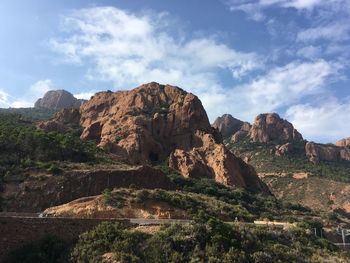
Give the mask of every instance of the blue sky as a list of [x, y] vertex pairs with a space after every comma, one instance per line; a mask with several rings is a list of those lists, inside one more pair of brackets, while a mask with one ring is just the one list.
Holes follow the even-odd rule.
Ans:
[[34, 101], [49, 89], [67, 89], [80, 98], [87, 98], [97, 91], [109, 89], [114, 90], [129, 89], [150, 81], [176, 85], [199, 96], [211, 120], [220, 115], [229, 113], [238, 118], [252, 122], [257, 114], [264, 112], [276, 112], [293, 123], [306, 139], [323, 142], [333, 142], [341, 138], [350, 136], [350, 94], [349, 90], [350, 64], [350, 0], [187, 0], [167, 1], [159, 0], [97, 1], [1, 0], [0, 5], [0, 94], [0, 107], [21, 107], [33, 105]]

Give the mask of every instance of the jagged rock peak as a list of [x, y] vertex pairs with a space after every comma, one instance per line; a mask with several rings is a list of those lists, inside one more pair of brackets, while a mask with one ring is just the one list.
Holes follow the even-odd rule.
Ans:
[[221, 133], [224, 138], [232, 135], [241, 129], [241, 128], [244, 123], [244, 122], [240, 120], [235, 118], [230, 114], [225, 114], [220, 117], [217, 118], [212, 125], [213, 127], [218, 129]]
[[37, 108], [44, 108], [56, 110], [60, 110], [66, 108], [78, 108], [87, 100], [78, 99], [74, 97], [71, 93], [65, 90], [50, 90], [44, 94], [43, 98], [38, 99], [35, 103], [34, 107]]
[[206, 113], [199, 98], [175, 86], [158, 84], [153, 82], [141, 86], [129, 91], [107, 92], [101, 92], [96, 94], [87, 102], [80, 107], [81, 118], [80, 123], [83, 128], [82, 139], [93, 139], [98, 141], [100, 146], [106, 148], [117, 156], [124, 157], [127, 162], [135, 164], [162, 163], [169, 158], [169, 165], [179, 171], [183, 176], [192, 177], [207, 177], [232, 187], [246, 187], [261, 191], [268, 192], [267, 187], [260, 181], [252, 167], [246, 164], [240, 159], [234, 156], [222, 143], [221, 135], [210, 124]]
[[342, 139], [338, 141], [337, 141], [335, 145], [339, 147], [341, 147], [350, 146], [350, 137]]
[[293, 142], [300, 141], [303, 139], [301, 134], [295, 129], [291, 123], [286, 120], [282, 119], [277, 113], [264, 113], [266, 114], [261, 114], [257, 116], [249, 133], [250, 139], [255, 142], [261, 142], [266, 143], [271, 141], [288, 142]]

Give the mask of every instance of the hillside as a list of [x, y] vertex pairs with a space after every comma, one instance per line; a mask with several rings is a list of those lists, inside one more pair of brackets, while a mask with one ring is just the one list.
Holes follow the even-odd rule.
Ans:
[[[13, 252], [10, 262], [26, 262], [22, 258], [28, 258], [30, 262], [45, 262], [59, 250], [65, 251], [59, 258], [64, 258], [63, 262], [154, 262], [166, 250], [167, 254], [158, 262], [189, 262], [193, 260], [216, 262], [221, 258], [226, 262], [261, 262], [286, 259], [286, 253], [297, 262], [318, 262], [322, 259], [345, 263], [348, 257], [321, 236], [315, 236], [312, 231], [321, 232], [323, 227], [332, 234], [339, 226], [346, 227], [350, 222], [341, 214], [320, 212], [317, 207], [308, 208], [297, 203], [308, 205], [295, 198], [288, 199], [276, 191], [280, 189], [260, 173], [278, 173], [293, 166], [290, 158], [301, 158], [298, 148], [305, 147], [300, 135], [289, 125], [288, 131], [282, 128], [270, 129], [275, 135], [283, 134], [285, 140], [292, 139], [295, 146], [289, 155], [282, 155], [280, 166], [271, 166], [273, 142], [257, 129], [243, 122], [235, 126], [240, 130], [256, 129], [254, 133], [247, 132], [245, 136], [254, 136], [255, 142], [244, 140], [231, 144], [224, 141], [218, 131], [211, 127], [205, 111], [199, 99], [194, 95], [174, 86], [148, 83], [129, 91], [107, 92], [98, 93], [80, 107], [63, 109], [50, 118], [24, 118], [18, 114], [0, 113], [0, 203], [2, 211], [20, 213], [39, 213], [45, 219], [99, 219], [128, 221], [128, 218], [181, 219], [191, 220], [179, 225], [166, 225], [141, 233], [136, 225], [103, 224], [82, 235], [79, 240], [66, 241], [50, 237], [30, 243]], [[263, 227], [255, 224], [255, 220], [269, 221], [273, 226]], [[281, 222], [285, 229], [281, 229], [274, 225], [275, 220]], [[35, 110], [29, 109], [27, 115], [34, 114]], [[303, 157], [306, 165], [314, 165]], [[239, 156], [250, 160], [248, 165]]]
[[260, 177], [269, 187], [275, 196], [280, 199], [323, 211], [332, 211], [347, 216], [349, 212], [349, 195], [348, 184], [350, 181], [350, 162], [345, 159], [341, 158], [341, 152], [348, 151], [348, 147], [344, 146], [328, 145], [312, 143], [303, 140], [301, 135], [297, 135], [297, 141], [293, 134], [298, 134], [290, 123], [275, 116], [273, 120], [267, 120], [272, 124], [266, 124], [266, 119], [261, 120], [263, 115], [259, 115], [254, 123], [244, 137], [239, 138], [233, 133], [227, 135], [224, 140], [228, 148], [236, 155], [240, 157], [253, 166], [254, 166]]

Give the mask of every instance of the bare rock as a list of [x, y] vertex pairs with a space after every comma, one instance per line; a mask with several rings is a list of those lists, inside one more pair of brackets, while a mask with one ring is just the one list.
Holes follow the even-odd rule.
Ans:
[[260, 191], [269, 192], [268, 188], [259, 180], [257, 180], [257, 175], [253, 167], [245, 163], [242, 159], [238, 158], [222, 144], [216, 142], [212, 135], [198, 131], [195, 135], [202, 139], [203, 144], [201, 147], [197, 147], [187, 152], [178, 149], [171, 153], [169, 160], [169, 166], [180, 171], [185, 177], [198, 177], [198, 175], [208, 178], [214, 179], [216, 181], [228, 186], [244, 187], [246, 188], [259, 189]]
[[341, 147], [350, 146], [350, 137], [348, 138], [342, 139], [338, 141], [337, 141], [335, 145], [339, 147]]
[[78, 126], [80, 121], [80, 113], [78, 109], [74, 108], [66, 108], [62, 110], [61, 111], [57, 112], [53, 118], [47, 121], [41, 121], [36, 124], [36, 127], [43, 130], [47, 132], [59, 132], [63, 133], [67, 131], [72, 127], [74, 126]]
[[340, 152], [338, 148], [334, 146], [330, 145], [327, 145], [317, 144], [313, 142], [307, 142], [305, 146], [305, 151], [306, 155], [311, 162], [316, 163], [317, 163], [321, 161], [338, 161], [340, 158]]
[[44, 96], [36, 101], [34, 107], [37, 108], [45, 108], [49, 109], [58, 110], [65, 108], [78, 108], [86, 101], [84, 100], [78, 99], [74, 97], [71, 93], [65, 90], [51, 90], [47, 92], [46, 92]]
[[340, 150], [340, 158], [343, 160], [350, 161], [350, 147], [344, 147], [344, 148]]
[[248, 132], [243, 130], [240, 130], [238, 131], [232, 135], [231, 139], [230, 140], [231, 143], [235, 143], [247, 137], [248, 136]]
[[169, 165], [180, 171], [184, 176], [195, 177], [208, 177], [232, 187], [248, 187], [258, 190], [268, 192], [266, 186], [258, 179], [253, 168], [247, 165], [240, 159], [236, 157], [223, 145], [221, 136], [210, 124], [206, 113], [200, 101], [196, 96], [177, 87], [152, 82], [129, 91], [107, 92], [101, 92], [96, 94], [87, 102], [82, 105], [80, 109], [81, 116], [80, 123], [83, 128], [82, 139], [96, 139], [101, 147], [104, 147], [132, 164], [145, 163], [162, 163], [169, 157]]
[[253, 125], [250, 130], [249, 135], [250, 139], [254, 142], [260, 142], [265, 143], [273, 141], [289, 142], [293, 142], [300, 141], [303, 139], [301, 134], [295, 129], [291, 123], [281, 118], [278, 114], [274, 113], [268, 113], [266, 114], [261, 114], [257, 116]]
[[276, 150], [275, 153], [277, 156], [281, 156], [285, 155], [289, 153], [293, 150], [293, 144], [291, 143], [287, 143], [285, 144], [276, 146]]
[[243, 124], [243, 121], [237, 119], [232, 116], [233, 115], [227, 114], [225, 114], [220, 117], [217, 118], [212, 125], [215, 128], [217, 128], [224, 138], [228, 137], [240, 130]]

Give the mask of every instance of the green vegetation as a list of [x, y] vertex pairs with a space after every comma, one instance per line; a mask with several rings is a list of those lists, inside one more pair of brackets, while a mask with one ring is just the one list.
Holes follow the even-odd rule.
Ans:
[[49, 236], [41, 240], [33, 242], [18, 249], [12, 252], [9, 258], [6, 262], [15, 263], [60, 263], [69, 262], [69, 258], [70, 248], [72, 244], [70, 244], [58, 238], [51, 236]]
[[310, 162], [306, 157], [304, 152], [305, 142], [295, 143], [293, 145], [294, 151], [285, 156], [276, 156], [274, 153], [275, 147], [278, 143], [258, 143], [250, 142], [247, 138], [246, 140], [242, 140], [234, 144], [230, 144], [229, 147], [235, 154], [241, 157], [249, 156], [251, 159], [250, 163], [256, 168], [257, 172], [266, 173], [284, 173], [291, 174], [297, 172], [306, 172], [316, 176], [327, 178], [338, 181], [346, 182], [350, 182], [350, 162], [343, 161], [333, 162], [321, 162], [316, 165]]
[[51, 118], [56, 112], [57, 111], [51, 109], [37, 108], [11, 108], [3, 109], [5, 108], [0, 108], [0, 114], [13, 114], [20, 115], [21, 119], [29, 121], [42, 120], [47, 120]]
[[249, 213], [251, 218], [258, 219], [269, 219], [282, 220], [290, 222], [296, 222], [314, 216], [314, 213], [309, 209], [295, 203], [277, 200], [274, 196], [258, 193], [254, 193], [241, 188], [235, 189], [230, 188], [209, 179], [197, 179], [185, 178], [177, 174], [177, 172], [165, 166], [161, 166], [160, 169], [167, 174], [175, 185], [184, 192], [196, 193], [204, 196], [211, 197], [231, 205], [237, 206], [242, 208]]
[[229, 225], [213, 218], [202, 218], [190, 224], [182, 225], [170, 225], [162, 227], [159, 231], [153, 234], [149, 234], [138, 231], [128, 226], [124, 226], [119, 223], [102, 223], [94, 229], [81, 235], [71, 254], [71, 261], [76, 262], [100, 262], [108, 255], [118, 262], [148, 262], [152, 263], [159, 262], [239, 262], [317, 262], [334, 262], [334, 258], [342, 262], [347, 262], [348, 258], [336, 248], [324, 239], [317, 239], [312, 235], [306, 233], [304, 229], [297, 229], [286, 231], [262, 227], [249, 226], [241, 224]]
[[77, 129], [63, 134], [62, 133], [50, 132], [48, 133], [38, 129], [29, 121], [23, 120], [20, 115], [14, 114], [0, 114], [0, 183], [4, 177], [10, 178], [12, 174], [20, 174], [26, 169], [35, 168], [46, 169], [51, 173], [56, 175], [61, 173], [58, 163], [52, 164], [53, 161], [87, 162], [95, 160], [96, 153], [100, 151], [93, 142], [82, 142], [79, 138]]

